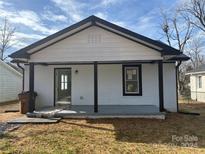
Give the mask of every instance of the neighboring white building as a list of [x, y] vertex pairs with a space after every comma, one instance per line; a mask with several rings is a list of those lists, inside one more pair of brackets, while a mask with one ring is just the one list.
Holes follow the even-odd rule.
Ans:
[[192, 71], [186, 74], [190, 76], [190, 85], [191, 99], [194, 100], [201, 102], [205, 102], [205, 64], [204, 64], [200, 66], [199, 67], [199, 68], [194, 71]]
[[16, 100], [18, 99], [18, 95], [22, 90], [22, 74], [6, 63], [4, 61], [0, 60], [0, 103], [10, 101]]
[[[164, 109], [175, 112], [177, 111], [176, 72], [176, 61], [188, 60], [189, 58], [177, 50], [163, 43], [138, 34], [106, 21], [94, 16], [91, 16], [79, 22], [50, 36], [20, 50], [10, 55], [14, 62], [25, 64], [25, 90], [36, 91], [38, 95], [36, 102], [36, 108], [48, 106], [54, 106], [59, 103], [68, 102], [74, 105], [88, 105], [93, 106], [94, 111], [98, 113], [98, 106], [105, 105], [116, 105], [120, 106], [135, 105], [153, 105], [157, 107], [158, 111], [164, 111]], [[30, 101], [31, 107], [34, 101], [31, 96]]]

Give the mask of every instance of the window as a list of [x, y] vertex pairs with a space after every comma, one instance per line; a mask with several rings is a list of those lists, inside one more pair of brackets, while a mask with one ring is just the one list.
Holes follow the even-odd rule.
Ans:
[[141, 73], [141, 65], [124, 65], [123, 68], [123, 95], [142, 95], [142, 90]]
[[61, 90], [67, 90], [67, 82], [68, 84], [67, 79], [67, 75], [63, 75], [62, 73], [61, 78]]
[[202, 88], [202, 76], [198, 76], [198, 88]]

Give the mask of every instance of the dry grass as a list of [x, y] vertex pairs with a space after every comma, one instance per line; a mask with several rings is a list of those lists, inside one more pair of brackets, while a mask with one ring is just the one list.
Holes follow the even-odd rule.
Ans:
[[4, 122], [21, 116], [23, 115], [18, 112], [15, 112], [5, 113], [6, 110], [18, 110], [19, 108], [19, 102], [17, 101], [10, 101], [12, 102], [7, 102], [2, 104], [1, 102], [0, 107], [0, 122]]
[[5, 122], [12, 119], [16, 119], [15, 118], [23, 116], [23, 115], [18, 112], [12, 112], [14, 113], [10, 112], [12, 113], [0, 113], [0, 122]]
[[[133, 119], [115, 119], [93, 120], [62, 120], [59, 124], [39, 125], [25, 125], [13, 132], [3, 135], [0, 140], [0, 150], [4, 153], [182, 153], [186, 154], [191, 153], [205, 153], [205, 104], [180, 104], [181, 108], [185, 108], [186, 110], [202, 112], [200, 116], [178, 114], [174, 113], [168, 114], [166, 120]], [[181, 142], [172, 141], [172, 135], [175, 135], [183, 137], [186, 135], [198, 137], [198, 142], [188, 142], [190, 147], [183, 147], [184, 140]], [[191, 147], [192, 143], [197, 143], [197, 147]]]
[[11, 102], [6, 102], [2, 103], [1, 101], [0, 106], [0, 113], [2, 113], [6, 111], [7, 110], [19, 110], [20, 109], [19, 102], [17, 101], [9, 101]]

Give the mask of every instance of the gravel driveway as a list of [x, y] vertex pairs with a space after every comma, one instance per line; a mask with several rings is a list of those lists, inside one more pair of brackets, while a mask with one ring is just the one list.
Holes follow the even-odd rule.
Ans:
[[0, 134], [6, 133], [7, 132], [12, 131], [20, 127], [22, 125], [20, 124], [8, 124], [5, 122], [0, 122]]

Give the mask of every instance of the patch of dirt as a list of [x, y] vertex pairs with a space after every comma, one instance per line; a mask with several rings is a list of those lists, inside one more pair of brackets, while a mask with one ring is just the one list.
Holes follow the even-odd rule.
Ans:
[[18, 112], [11, 112], [9, 113], [0, 113], [0, 122], [5, 122], [9, 120], [17, 118], [22, 116], [23, 115]]
[[9, 124], [5, 122], [0, 122], [0, 135], [7, 132], [12, 131], [20, 127], [22, 125], [18, 124]]
[[19, 108], [19, 102], [17, 101], [13, 101], [15, 102], [9, 102], [1, 104], [0, 105], [0, 122], [5, 122], [9, 120], [17, 118], [21, 116], [23, 115], [19, 113], [21, 112], [6, 112], [4, 111], [11, 110], [18, 110]]
[[3, 113], [8, 110], [19, 110], [20, 109], [20, 105], [18, 101], [11, 101], [13, 102], [1, 103], [0, 104], [0, 113]]
[[184, 111], [194, 112], [198, 113], [205, 114], [205, 103], [197, 102], [193, 102], [195, 103], [179, 103], [179, 110]]

